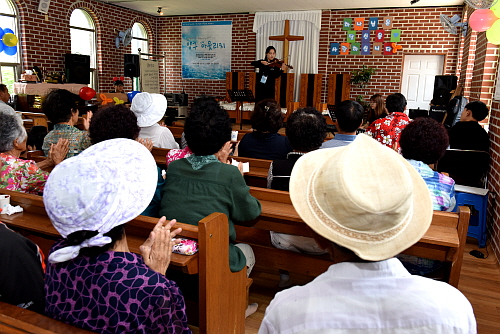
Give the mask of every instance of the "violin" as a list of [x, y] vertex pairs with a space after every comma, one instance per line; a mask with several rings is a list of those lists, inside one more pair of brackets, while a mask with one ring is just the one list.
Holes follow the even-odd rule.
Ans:
[[274, 58], [272, 63], [271, 61], [269, 65], [270, 67], [274, 67], [281, 68], [283, 64], [285, 64], [289, 69], [293, 69], [293, 66], [290, 65], [285, 63], [282, 61], [276, 58]]

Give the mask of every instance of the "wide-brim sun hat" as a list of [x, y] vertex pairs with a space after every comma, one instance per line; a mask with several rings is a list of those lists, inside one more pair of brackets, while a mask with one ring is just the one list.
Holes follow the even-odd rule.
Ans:
[[433, 209], [430, 193], [425, 182], [415, 169], [400, 155], [366, 135], [358, 135], [354, 141], [345, 147], [321, 149], [306, 154], [299, 159], [292, 170], [290, 181], [290, 195], [294, 207], [302, 219], [317, 233], [327, 239], [354, 252], [362, 259], [373, 261], [385, 260], [398, 254], [418, 242], [426, 232], [431, 224]]
[[155, 161], [151, 153], [145, 146], [133, 140], [120, 138], [103, 141], [88, 148], [78, 155], [65, 160], [51, 172], [44, 188], [43, 200], [46, 211], [53, 225], [63, 238], [75, 232], [85, 230], [99, 232], [96, 236], [86, 240], [80, 245], [64, 247], [51, 254], [48, 260], [54, 263], [67, 261], [77, 256], [82, 247], [103, 246], [111, 242], [111, 238], [103, 235], [115, 227], [127, 223], [142, 213], [152, 200], [157, 184], [157, 169]]
[[166, 99], [164, 95], [152, 93], [142, 92], [142, 93], [138, 93], [134, 96], [132, 101], [131, 108], [132, 112], [136, 115], [139, 128], [140, 127], [146, 127], [151, 126], [160, 121], [164, 116], [168, 104]]

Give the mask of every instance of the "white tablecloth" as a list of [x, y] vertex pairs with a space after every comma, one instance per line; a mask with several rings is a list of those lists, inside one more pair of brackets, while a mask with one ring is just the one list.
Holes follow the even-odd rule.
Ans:
[[71, 83], [63, 84], [41, 83], [14, 83], [14, 94], [38, 95], [43, 96], [47, 95], [51, 90], [58, 89], [64, 89], [68, 90], [73, 93], [78, 95], [81, 88], [88, 86], [84, 84], [75, 84]]

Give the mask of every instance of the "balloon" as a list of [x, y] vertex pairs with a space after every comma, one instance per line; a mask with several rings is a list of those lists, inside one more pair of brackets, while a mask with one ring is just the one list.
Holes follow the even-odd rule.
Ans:
[[492, 10], [488, 9], [479, 9], [474, 11], [469, 18], [468, 22], [472, 30], [480, 32], [487, 31], [498, 18]]
[[113, 81], [117, 81], [118, 79], [119, 78], [115, 76], [114, 78], [113, 76]]
[[124, 81], [124, 76], [120, 76], [120, 80], [123, 81]]
[[136, 94], [140, 93], [140, 91], [130, 91], [132, 92], [128, 92], [127, 94], [129, 102], [131, 103]]
[[5, 46], [3, 42], [0, 40], [0, 53], [4, 50]]
[[493, 44], [500, 45], [500, 20], [496, 20], [498, 21], [495, 21], [491, 27], [491, 28], [486, 31], [486, 36], [489, 42]]
[[5, 34], [10, 33], [14, 34], [14, 31], [13, 30], [9, 28], [7, 28], [3, 29], [3, 30]]
[[7, 55], [12, 56], [16, 54], [17, 52], [17, 46], [7, 46], [5, 45], [3, 50]]
[[2, 40], [5, 45], [12, 47], [17, 45], [18, 41], [18, 39], [14, 34], [10, 33], [7, 33], [3, 35]]
[[84, 100], [90, 100], [96, 95], [96, 91], [93, 89], [89, 87], [82, 87], [79, 92], [79, 96]]
[[500, 2], [497, 2], [494, 6], [490, 7], [490, 10], [494, 12], [495, 15], [499, 18], [500, 18]]
[[3, 29], [1, 27], [0, 30], [0, 41], [5, 33]]

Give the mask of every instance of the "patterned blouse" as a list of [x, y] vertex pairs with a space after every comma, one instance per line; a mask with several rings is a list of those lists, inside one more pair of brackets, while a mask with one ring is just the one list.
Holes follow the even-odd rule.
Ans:
[[[161, 333], [190, 334], [191, 330], [187, 327], [184, 299], [175, 282], [169, 280], [164, 276], [150, 269], [139, 255], [133, 253], [107, 251], [96, 257], [79, 256], [72, 260], [66, 262], [54, 264], [48, 263], [45, 279], [46, 304], [45, 309], [47, 316], [84, 329], [100, 333]], [[61, 240], [54, 245], [50, 252], [65, 246], [65, 241]]]
[[433, 210], [442, 211], [452, 211], [455, 207], [456, 203], [455, 194], [455, 181], [451, 178], [443, 174], [434, 171], [426, 164], [420, 161], [412, 160], [407, 160], [417, 171], [422, 177], [426, 183], [431, 194], [431, 198], [433, 203]]
[[15, 158], [15, 157], [4, 153], [0, 153], [0, 187], [9, 190], [22, 192], [37, 195], [42, 192], [49, 174], [38, 167], [34, 161]]
[[69, 139], [69, 150], [66, 158], [72, 157], [77, 155], [91, 145], [89, 136], [87, 131], [80, 130], [73, 126], [66, 124], [55, 124], [54, 129], [47, 134], [44, 140], [43, 144], [42, 149], [47, 157], [50, 149], [51, 144], [56, 144], [60, 138]]
[[399, 143], [399, 139], [402, 131], [410, 121], [407, 115], [403, 113], [399, 112], [394, 112], [388, 115], [373, 122], [366, 130], [365, 134], [369, 135], [381, 143], [391, 148], [393, 147], [394, 143]]

